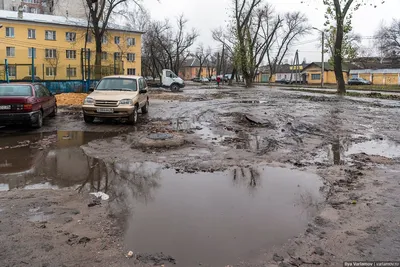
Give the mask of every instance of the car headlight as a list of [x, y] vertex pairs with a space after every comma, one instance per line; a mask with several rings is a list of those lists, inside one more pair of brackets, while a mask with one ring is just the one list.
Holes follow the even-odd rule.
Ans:
[[84, 104], [94, 104], [95, 102], [96, 101], [92, 98], [88, 97], [84, 100]]
[[130, 99], [123, 99], [120, 101], [120, 105], [133, 105], [133, 101]]

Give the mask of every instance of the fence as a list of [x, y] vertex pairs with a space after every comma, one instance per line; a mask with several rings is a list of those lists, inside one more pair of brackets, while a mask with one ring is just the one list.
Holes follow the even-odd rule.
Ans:
[[90, 87], [100, 78], [110, 75], [115, 75], [124, 74], [124, 70], [122, 64], [118, 64], [104, 65], [98, 68], [92, 65], [88, 66], [65, 64], [61, 62], [57, 64], [8, 64], [5, 61], [5, 64], [0, 64], [0, 83], [9, 82], [41, 82], [53, 92], [55, 93], [72, 92], [87, 92]]

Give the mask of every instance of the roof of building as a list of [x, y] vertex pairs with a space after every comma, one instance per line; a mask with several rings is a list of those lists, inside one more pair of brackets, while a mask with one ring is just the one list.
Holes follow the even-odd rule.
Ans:
[[200, 61], [196, 58], [187, 58], [183, 63], [182, 67], [200, 67]]
[[[317, 66], [318, 68], [322, 68], [322, 62], [313, 62], [304, 67], [303, 71], [313, 66]], [[327, 71], [334, 71], [334, 65], [329, 62], [325, 62], [324, 65], [324, 70]], [[350, 64], [342, 63], [342, 67], [343, 71], [349, 71]]]
[[[18, 18], [18, 12], [14, 11], [0, 10], [0, 21], [3, 20], [17, 21], [38, 23], [45, 24], [49, 24], [67, 26], [82, 27], [86, 28], [88, 23], [87, 19], [76, 18], [61, 16], [38, 14], [24, 12], [22, 19]], [[130, 32], [143, 34], [143, 32], [131, 29], [131, 28], [124, 25], [120, 25], [109, 22], [107, 26], [107, 30], [113, 30]]]
[[396, 57], [385, 58], [371, 57], [365, 58], [358, 58], [353, 60], [352, 63], [352, 68], [350, 68], [356, 70], [367, 69], [399, 69], [400, 67], [400, 58]]

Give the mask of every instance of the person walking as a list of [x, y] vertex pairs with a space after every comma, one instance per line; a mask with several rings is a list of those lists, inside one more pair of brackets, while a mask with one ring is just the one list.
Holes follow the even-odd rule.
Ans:
[[221, 77], [219, 76], [218, 75], [216, 79], [217, 83], [217, 84], [218, 89], [221, 81]]

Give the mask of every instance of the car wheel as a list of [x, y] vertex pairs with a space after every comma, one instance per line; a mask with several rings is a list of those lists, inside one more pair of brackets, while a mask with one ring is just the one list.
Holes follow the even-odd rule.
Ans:
[[93, 123], [95, 118], [95, 117], [84, 115], [84, 121], [87, 123]]
[[171, 91], [174, 92], [178, 92], [179, 91], [179, 87], [178, 84], [172, 84], [171, 87]]
[[128, 117], [128, 123], [132, 125], [135, 125], [137, 123], [138, 119], [138, 114], [137, 107], [135, 107], [132, 114]]
[[145, 107], [144, 105], [141, 109], [141, 110], [143, 114], [147, 114], [148, 113], [149, 105], [149, 101], [146, 101]]
[[37, 116], [37, 120], [35, 124], [31, 125], [34, 127], [32, 128], [40, 129], [43, 125], [43, 115], [42, 111], [39, 111]]
[[57, 111], [57, 105], [55, 105], [52, 113], [49, 114], [50, 117], [55, 117], [57, 113], [58, 109]]

